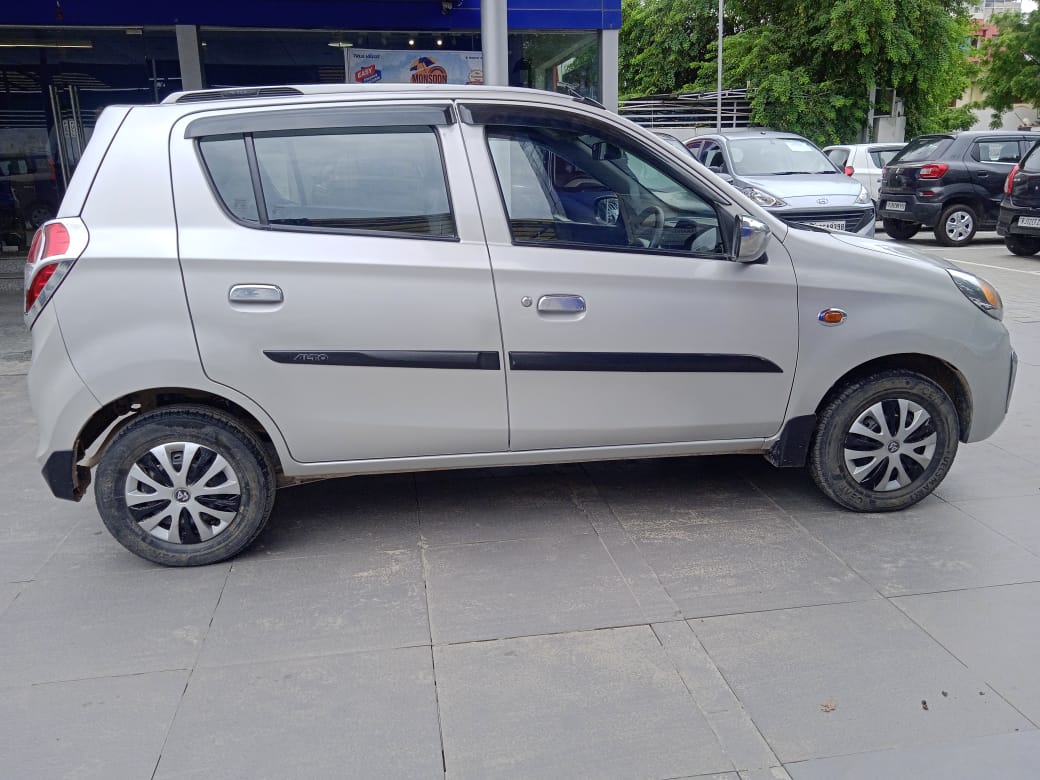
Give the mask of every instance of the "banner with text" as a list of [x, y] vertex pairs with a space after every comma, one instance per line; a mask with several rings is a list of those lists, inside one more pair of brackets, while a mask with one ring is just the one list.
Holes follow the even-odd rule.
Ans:
[[347, 83], [380, 83], [483, 84], [483, 61], [481, 52], [457, 51], [371, 50], [350, 48], [345, 50]]

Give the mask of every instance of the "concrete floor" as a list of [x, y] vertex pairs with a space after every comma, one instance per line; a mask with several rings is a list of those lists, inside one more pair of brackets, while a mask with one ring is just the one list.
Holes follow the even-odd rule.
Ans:
[[[418, 777], [827, 779], [834, 778], [1033, 778], [1040, 759], [1040, 260], [1012, 258], [991, 235], [970, 248], [943, 252], [994, 282], [1006, 297], [1008, 325], [1022, 361], [1011, 416], [993, 439], [965, 447], [937, 493], [900, 515], [852, 515], [830, 505], [800, 470], [774, 470], [757, 457], [681, 459], [346, 479], [282, 491], [271, 522], [252, 549], [232, 562], [188, 571], [156, 568], [123, 551], [105, 532], [90, 499], [76, 505], [50, 498], [33, 457], [35, 430], [24, 383], [28, 349], [15, 295], [0, 298], [0, 684], [0, 778]], [[935, 242], [918, 237], [913, 245], [938, 252]]]

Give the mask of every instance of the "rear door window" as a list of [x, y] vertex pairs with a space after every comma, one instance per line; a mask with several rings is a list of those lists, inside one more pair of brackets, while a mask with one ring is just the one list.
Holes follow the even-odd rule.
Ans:
[[455, 238], [456, 233], [438, 137], [433, 127], [411, 126], [261, 132], [232, 138], [202, 139], [199, 147], [215, 188], [228, 211], [238, 219], [275, 228], [375, 233], [426, 237]]
[[971, 151], [972, 158], [983, 163], [1000, 163], [1013, 164], [1019, 161], [1021, 154], [1018, 139], [989, 139], [981, 140], [973, 144]]
[[874, 150], [869, 152], [870, 157], [876, 167], [881, 168], [885, 166], [899, 153], [900, 149], [890, 149]]

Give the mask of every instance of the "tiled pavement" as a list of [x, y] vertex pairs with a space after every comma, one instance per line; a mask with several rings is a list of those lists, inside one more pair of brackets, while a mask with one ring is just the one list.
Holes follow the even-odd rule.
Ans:
[[[799, 471], [777, 471], [755, 457], [700, 458], [359, 478], [307, 485], [281, 492], [272, 521], [252, 550], [229, 563], [193, 570], [158, 569], [123, 551], [104, 531], [89, 499], [79, 506], [50, 499], [32, 456], [36, 437], [25, 393], [23, 347], [0, 354], [0, 723], [0, 778], [340, 778], [344, 777], [689, 778], [828, 780], [832, 778], [1028, 778], [1040, 773], [1040, 332], [1040, 263], [1020, 262], [988, 244], [965, 259], [987, 265], [989, 255], [1020, 271], [975, 268], [1000, 286], [1009, 305], [1008, 324], [1022, 359], [1012, 416], [991, 440], [963, 448], [949, 477], [933, 497], [899, 515], [853, 515], [834, 509]], [[5, 297], [0, 331], [14, 323]]]

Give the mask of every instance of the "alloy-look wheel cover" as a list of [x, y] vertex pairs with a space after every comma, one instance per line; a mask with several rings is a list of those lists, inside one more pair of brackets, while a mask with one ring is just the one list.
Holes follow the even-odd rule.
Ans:
[[136, 461], [130, 470], [126, 480], [124, 496], [127, 507], [140, 528], [157, 538], [170, 543], [185, 544], [205, 542], [225, 531], [238, 515], [241, 501], [241, 488], [236, 474], [226, 459], [213, 450], [201, 444], [189, 442], [170, 442], [154, 447]]
[[937, 444], [937, 435], [932, 417], [921, 405], [907, 399], [891, 398], [873, 404], [858, 415], [846, 434], [844, 444], [844, 463], [852, 479], [863, 487], [876, 492], [887, 492], [907, 487], [921, 478], [927, 471], [933, 460]]
[[971, 235], [974, 225], [973, 218], [968, 212], [962, 211], [954, 211], [947, 219], [945, 225], [945, 231], [947, 236], [953, 241], [960, 242], [967, 240]]

